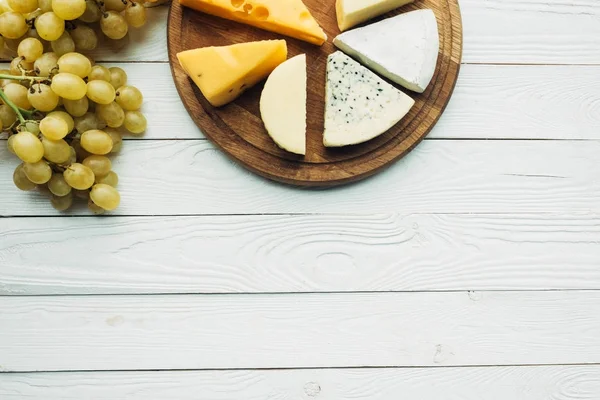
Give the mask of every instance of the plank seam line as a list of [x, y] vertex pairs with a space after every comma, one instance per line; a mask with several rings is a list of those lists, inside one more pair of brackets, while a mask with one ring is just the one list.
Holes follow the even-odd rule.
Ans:
[[595, 293], [600, 292], [600, 288], [596, 289], [548, 288], [550, 289], [483, 289], [485, 290], [471, 289], [431, 290], [396, 290], [370, 291], [366, 290], [358, 291], [317, 291], [295, 292], [196, 292], [184, 292], [180, 293], [174, 292], [136, 293], [73, 293], [37, 294], [26, 295], [20, 294], [0, 294], [0, 301], [5, 299], [32, 298], [60, 298], [65, 297], [81, 298], [83, 297], [92, 298], [107, 297], [105, 298], [126, 297], [184, 297], [222, 297], [245, 296], [251, 297], [268, 296], [277, 296], [286, 297], [290, 296], [339, 295], [347, 296], [364, 295], [415, 294], [463, 294], [475, 292], [483, 294], [490, 293], [505, 293], [509, 294], [518, 293], [552, 293], [556, 292], [575, 293]]
[[[101, 217], [102, 219], [117, 218], [159, 218], [163, 219], [170, 218], [204, 218], [251, 217], [308, 217], [312, 216], [321, 217], [366, 217], [389, 216], [402, 216], [406, 217], [411, 216], [512, 216], [516, 217], [529, 216], [549, 216], [592, 217], [588, 219], [594, 219], [600, 217], [600, 211], [590, 210], [583, 211], [563, 212], [548, 211], [546, 212], [542, 211], [530, 212], [525, 211], [505, 212], [409, 212], [403, 213], [399, 212], [391, 213], [304, 213], [300, 212], [296, 213], [236, 213], [192, 214], [127, 214], [123, 215], [115, 214], [108, 214]], [[98, 216], [85, 214], [81, 215], [10, 215], [0, 215], [0, 219], [7, 219], [11, 218], [18, 219], [55, 218], [93, 218], [98, 219]]]
[[[569, 138], [503, 138], [467, 137], [468, 138], [458, 137], [426, 137], [423, 141], [442, 141], [455, 142], [478, 141], [484, 142], [485, 141], [502, 141], [525, 142], [600, 142], [600, 139], [593, 139], [579, 138], [575, 139]], [[210, 142], [208, 138], [202, 137], [196, 138], [139, 138], [135, 139], [131, 138], [123, 138], [123, 141], [128, 142], [182, 142], [187, 141]], [[7, 138], [1, 137], [0, 141], [7, 141]]]
[[[504, 66], [508, 67], [512, 66], [533, 67], [552, 67], [556, 66], [561, 67], [600, 67], [600, 63], [546, 63], [524, 62], [461, 62], [461, 65], [482, 66]], [[94, 61], [99, 64], [106, 64], [108, 63], [116, 65], [125, 65], [129, 64], [133, 65], [140, 64], [163, 64], [167, 65], [170, 64], [168, 60], [132, 60], [124, 61], [108, 59], [104, 60], [99, 60]], [[0, 59], [0, 64], [9, 64], [11, 60], [5, 59]]]
[[566, 367], [576, 367], [591, 366], [600, 367], [600, 362], [592, 362], [588, 363], [540, 363], [518, 364], [497, 364], [451, 365], [441, 366], [437, 365], [411, 366], [371, 366], [367, 365], [363, 366], [343, 366], [321, 367], [275, 367], [253, 368], [220, 368], [188, 369], [184, 368], [180, 369], [128, 369], [100, 370], [87, 369], [85, 370], [59, 370], [45, 371], [41, 370], [5, 371], [0, 372], [0, 375], [4, 374], [8, 375], [13, 374], [55, 374], [78, 373], [113, 373], [136, 372], [200, 372], [223, 371], [293, 371], [312, 370], [316, 371], [323, 370], [387, 370], [392, 369], [403, 370], [426, 369], [464, 369], [487, 368], [528, 368], [557, 367], [561, 366]]

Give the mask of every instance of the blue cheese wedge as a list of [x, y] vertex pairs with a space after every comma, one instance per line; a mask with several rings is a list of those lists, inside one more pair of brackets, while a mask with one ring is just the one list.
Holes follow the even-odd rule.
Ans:
[[402, 119], [414, 105], [414, 100], [382, 79], [371, 71], [338, 50], [328, 57], [327, 69], [324, 142], [325, 147], [340, 147], [364, 143], [386, 132]]
[[414, 92], [423, 93], [430, 83], [435, 72], [439, 50], [439, 38], [437, 21], [432, 10], [428, 9], [422, 9], [398, 15], [367, 26], [342, 33], [334, 39], [334, 45], [372, 70]]

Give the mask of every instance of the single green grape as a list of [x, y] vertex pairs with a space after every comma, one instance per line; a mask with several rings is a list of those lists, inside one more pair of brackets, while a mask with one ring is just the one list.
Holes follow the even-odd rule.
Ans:
[[66, 195], [61, 197], [54, 195], [51, 196], [51, 203], [53, 207], [54, 208], [59, 211], [65, 211], [69, 209], [72, 205], [73, 203], [73, 195], [70, 193]]
[[40, 111], [44, 112], [48, 112], [53, 110], [57, 107], [59, 102], [59, 98], [53, 90], [47, 84], [39, 83], [33, 83], [30, 88], [27, 95], [28, 100], [32, 107]]
[[127, 84], [127, 77], [128, 79], [126, 72], [122, 69], [118, 67], [111, 67], [109, 68], [110, 74], [110, 81], [114, 88], [117, 89]]
[[38, 137], [27, 131], [22, 131], [15, 135], [13, 135], [14, 139], [12, 139], [12, 146], [17, 156], [26, 163], [35, 163], [41, 160], [44, 153], [44, 149], [42, 144]]
[[67, 124], [69, 133], [73, 131], [74, 127], [74, 120], [70, 114], [64, 111], [60, 110], [56, 110], [51, 112], [46, 115], [48, 117], [56, 117], [64, 120]]
[[127, 111], [125, 115], [124, 125], [127, 130], [133, 134], [141, 134], [146, 130], [147, 126], [147, 121], [145, 117], [141, 112], [137, 111]]
[[28, 110], [32, 108], [32, 106], [28, 99], [28, 89], [20, 84], [16, 83], [8, 83], [3, 89], [6, 96], [16, 105], [21, 108]]
[[83, 116], [75, 118], [75, 128], [78, 132], [82, 133], [91, 130], [99, 129], [103, 129], [106, 125], [96, 114], [91, 112], [86, 112]]
[[30, 191], [36, 188], [38, 186], [29, 180], [26, 175], [24, 171], [24, 165], [22, 162], [15, 170], [13, 174], [13, 182], [17, 188], [23, 191]]
[[68, 53], [74, 52], [75, 48], [75, 43], [68, 31], [66, 31], [56, 40], [51, 42], [51, 47], [54, 53], [56, 53], [59, 57]]
[[124, 12], [124, 16], [127, 23], [135, 28], [140, 28], [146, 24], [147, 20], [146, 8], [141, 4], [137, 2], [133, 2]]
[[124, 122], [125, 118], [125, 114], [122, 108], [115, 102], [106, 105], [98, 104], [96, 107], [96, 113], [101, 119], [105, 121], [108, 126], [112, 128], [118, 128], [122, 126]]
[[143, 101], [143, 96], [140, 90], [135, 87], [126, 85], [119, 88], [116, 92], [116, 102], [126, 111], [136, 111], [140, 109], [142, 105]]
[[86, 0], [52, 0], [52, 7], [54, 12], [61, 18], [65, 20], [73, 20], [78, 18], [82, 16], [86, 10]]
[[2, 125], [5, 127], [9, 127], [15, 123], [17, 119], [17, 115], [16, 114], [12, 108], [5, 104], [1, 105], [0, 106], [0, 121], [2, 121]]
[[87, 97], [92, 101], [98, 104], [106, 105], [111, 103], [115, 100], [115, 96], [116, 96], [114, 87], [108, 82], [103, 80], [93, 80], [87, 83]]
[[58, 55], [53, 52], [45, 53], [34, 62], [34, 70], [37, 72], [38, 76], [47, 77], [54, 73], [58, 72]]
[[86, 3], [86, 9], [83, 14], [79, 18], [79, 20], [88, 23], [94, 23], [99, 21], [102, 15], [102, 11], [101, 10], [96, 2], [97, 1], [89, 0]]
[[100, 65], [96, 65], [94, 66], [93, 66], [91, 71], [88, 77], [88, 81], [100, 80], [105, 81], [110, 83], [111, 79], [111, 74], [108, 68], [105, 67]]
[[100, 183], [109, 185], [113, 187], [117, 187], [118, 185], [119, 180], [118, 176], [114, 171], [110, 171], [106, 176], [99, 178], [96, 179], [96, 183]]
[[90, 195], [90, 199], [98, 206], [105, 210], [110, 211], [115, 210], [119, 206], [120, 202], [120, 195], [118, 191], [113, 187], [107, 184], [95, 184], [92, 188]]
[[104, 0], [104, 6], [107, 11], [114, 11], [121, 12], [125, 10], [127, 6], [127, 1], [119, 0]]
[[111, 139], [109, 135], [105, 132], [100, 130], [90, 130], [83, 133], [80, 138], [81, 146], [87, 151], [92, 154], [97, 155], [104, 155], [109, 154], [112, 149], [113, 144]]
[[82, 78], [74, 74], [61, 72], [54, 76], [52, 80], [51, 87], [54, 92], [61, 97], [71, 100], [78, 100], [82, 98], [86, 95], [87, 89], [86, 83], [84, 82]]
[[59, 173], [53, 173], [51, 178], [48, 184], [48, 188], [53, 195], [61, 197], [66, 196], [72, 192], [72, 188], [69, 185], [64, 178], [63, 174]]
[[112, 128], [105, 128], [104, 130], [111, 138], [113, 143], [113, 147], [111, 151], [111, 153], [118, 153], [121, 149], [123, 140], [122, 139], [122, 135], [116, 130]]
[[91, 28], [85, 25], [77, 25], [75, 29], [70, 32], [72, 38], [75, 44], [76, 49], [83, 51], [90, 51], [96, 48], [98, 44], [98, 37], [95, 31]]
[[34, 11], [38, 8], [38, 0], [8, 0], [7, 2], [9, 7], [14, 11], [23, 14], [30, 13]]
[[70, 155], [68, 160], [63, 164], [68, 165], [70, 165], [76, 162], [77, 162], [77, 153], [74, 147], [72, 146], [70, 146]]
[[19, 56], [24, 58], [26, 62], [34, 63], [38, 58], [42, 56], [44, 49], [43, 45], [41, 41], [35, 38], [26, 38], [21, 41], [18, 47], [17, 52]]
[[41, 12], [43, 13], [47, 12], [52, 11], [52, 0], [38, 0], [38, 5]]
[[40, 130], [44, 136], [51, 140], [60, 140], [64, 138], [69, 132], [69, 127], [67, 123], [63, 119], [56, 116], [47, 116], [40, 121]]
[[83, 160], [82, 164], [88, 167], [93, 171], [97, 182], [99, 178], [103, 178], [110, 173], [112, 166], [110, 159], [105, 156], [97, 155], [92, 155]]
[[[11, 61], [10, 65], [10, 69], [11, 75], [20, 76], [29, 71], [33, 70], [33, 64], [26, 61], [21, 57], [16, 57]], [[15, 83], [16, 81], [12, 79], [11, 83]]]
[[7, 147], [8, 151], [12, 154], [16, 154], [14, 149], [13, 147], [14, 135], [12, 135], [8, 137], [7, 143]]
[[94, 184], [95, 178], [93, 172], [90, 168], [83, 165], [79, 163], [74, 163], [65, 170], [63, 174], [65, 181], [74, 189], [81, 190], [85, 190], [90, 188]]
[[63, 105], [69, 114], [74, 117], [80, 117], [86, 114], [88, 110], [89, 106], [89, 101], [87, 97], [84, 97], [78, 100], [73, 100], [63, 99]]
[[70, 73], [76, 75], [81, 78], [84, 78], [88, 76], [92, 69], [91, 62], [89, 58], [79, 53], [74, 52], [70, 52], [61, 56], [58, 60], [59, 71], [62, 73]]
[[52, 170], [48, 164], [43, 160], [41, 160], [34, 163], [24, 163], [23, 170], [28, 179], [32, 182], [39, 185], [47, 183], [51, 178], [52, 174]]
[[42, 140], [42, 144], [44, 148], [44, 158], [49, 161], [56, 164], [62, 164], [67, 162], [71, 156], [71, 152], [69, 144], [64, 140], [51, 140], [44, 137]]
[[40, 37], [45, 40], [49, 41], [53, 41], [58, 39], [62, 35], [65, 30], [65, 25], [64, 20], [52, 11], [50, 11], [43, 14], [36, 18], [35, 23], [35, 27]]
[[23, 36], [28, 31], [28, 26], [24, 16], [20, 13], [11, 11], [0, 14], [0, 33], [4, 38], [11, 39], [17, 39]]
[[102, 31], [108, 38], [116, 40], [120, 39], [126, 36], [128, 31], [128, 26], [127, 22], [123, 16], [119, 13], [115, 11], [107, 11], [100, 20], [100, 27]]

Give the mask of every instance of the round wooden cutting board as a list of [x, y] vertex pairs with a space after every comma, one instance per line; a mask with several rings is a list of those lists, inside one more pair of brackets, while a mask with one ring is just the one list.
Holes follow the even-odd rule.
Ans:
[[[328, 149], [323, 146], [324, 103], [327, 56], [337, 50], [331, 42], [340, 33], [336, 23], [335, 0], [303, 0], [328, 35], [328, 41], [321, 47], [242, 24], [195, 11], [181, 6], [178, 0], [173, 0], [169, 16], [168, 33], [169, 57], [176, 87], [187, 110], [202, 132], [232, 158], [263, 177], [298, 186], [332, 186], [357, 181], [380, 171], [412, 150], [430, 131], [441, 115], [451, 96], [458, 77], [462, 53], [462, 26], [458, 0], [421, 0], [380, 17], [374, 21], [419, 8], [431, 8], [437, 16], [440, 38], [440, 50], [436, 73], [427, 90], [422, 95], [403, 90], [417, 102], [408, 115], [389, 131], [367, 143], [339, 149]], [[259, 105], [262, 83], [249, 90], [234, 102], [219, 108], [212, 107], [182, 69], [175, 55], [180, 51], [209, 46], [221, 46], [250, 41], [286, 38], [288, 45], [288, 58], [306, 52], [308, 67], [308, 116], [307, 153], [305, 157], [297, 156], [280, 149], [269, 137], [260, 118]]]

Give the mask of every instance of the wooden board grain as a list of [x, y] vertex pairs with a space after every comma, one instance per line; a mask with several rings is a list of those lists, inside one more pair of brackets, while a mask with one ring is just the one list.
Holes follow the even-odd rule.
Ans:
[[211, 295], [45, 296], [23, 297], [0, 296], [0, 369], [7, 372], [191, 369], [317, 368], [340, 367], [421, 367], [600, 363], [600, 291], [545, 291], [541, 292], [492, 292], [304, 294]]
[[441, 399], [458, 400], [598, 400], [600, 396], [600, 365], [576, 365], [566, 366], [401, 368], [317, 369], [282, 370], [186, 371], [131, 371], [0, 374], [0, 398], [4, 400], [103, 400], [116, 399], [139, 400], [235, 400], [239, 399], [260, 400], [338, 400], [342, 399], [363, 400], [388, 400], [392, 399], [423, 400]]
[[297, 215], [215, 216], [180, 217], [48, 218], [7, 218], [0, 224], [0, 295], [42, 295], [196, 293], [266, 293], [381, 291], [423, 291], [600, 289], [600, 214], [470, 214], [341, 215]]
[[231, 104], [220, 108], [212, 107], [189, 79], [177, 61], [176, 54], [181, 51], [205, 46], [220, 46], [249, 41], [282, 38], [279, 35], [181, 7], [178, 1], [174, 1], [169, 15], [168, 36], [169, 57], [176, 86], [187, 110], [200, 129], [227, 154], [249, 169], [264, 177], [285, 183], [302, 186], [330, 186], [352, 182], [368, 177], [381, 170], [408, 153], [429, 133], [441, 115], [451, 96], [458, 77], [462, 53], [462, 24], [457, 0], [422, 0], [385, 15], [387, 17], [418, 8], [431, 8], [436, 13], [440, 35], [440, 54], [435, 76], [424, 94], [409, 93], [417, 102], [408, 115], [389, 131], [370, 142], [341, 149], [327, 149], [322, 144], [326, 64], [327, 56], [336, 50], [331, 41], [339, 32], [337, 27], [334, 0], [329, 0], [326, 5], [320, 0], [305, 0], [306, 4], [327, 33], [329, 40], [320, 47], [287, 37], [289, 57], [306, 52], [309, 62], [307, 156], [299, 157], [279, 149], [268, 136], [262, 123], [258, 106], [262, 85], [257, 85]]

